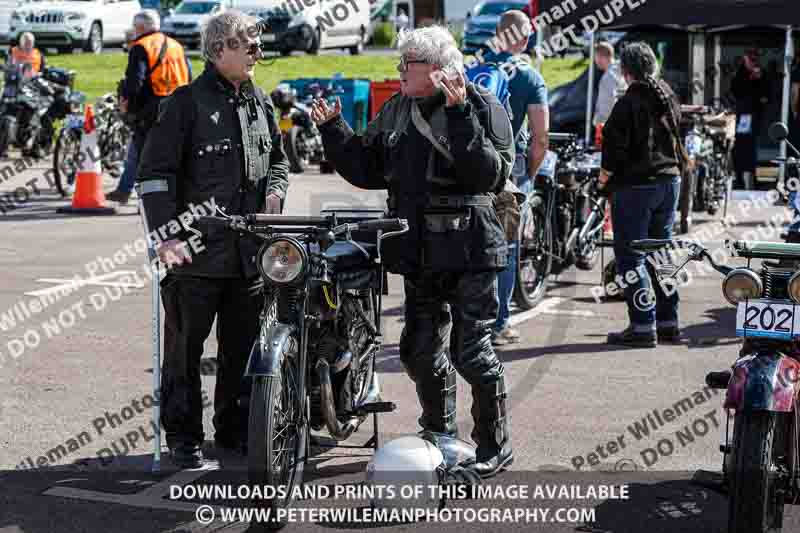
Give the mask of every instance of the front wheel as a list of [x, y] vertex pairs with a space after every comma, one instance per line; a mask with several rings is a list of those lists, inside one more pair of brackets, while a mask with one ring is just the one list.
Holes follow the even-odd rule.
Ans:
[[[297, 366], [299, 342], [295, 335], [287, 339], [284, 349], [283, 360], [278, 376], [255, 376], [251, 393], [248, 432], [248, 477], [251, 485], [260, 487], [271, 486], [278, 490], [276, 496], [255, 502], [267, 511], [274, 520], [279, 509], [291, 506], [294, 487], [302, 485], [304, 463], [298, 460], [307, 448], [307, 426], [300, 411], [299, 378]], [[282, 528], [287, 524], [272, 520], [267, 525], [272, 529]]]
[[544, 199], [537, 195], [532, 197], [529, 204], [523, 210], [520, 231], [516, 280], [514, 291], [514, 300], [522, 309], [531, 309], [540, 301], [546, 291], [547, 283], [547, 278], [550, 272], [552, 263], [552, 238], [547, 219]]
[[733, 451], [735, 460], [729, 493], [728, 528], [729, 533], [772, 533], [781, 531], [784, 511], [784, 500], [780, 485], [779, 465], [775, 464], [776, 455], [783, 453], [783, 429], [786, 425], [781, 422], [786, 415], [764, 411], [738, 411], [735, 420]]
[[78, 168], [78, 156], [80, 153], [80, 135], [78, 131], [71, 129], [62, 129], [59, 134], [55, 146], [53, 164], [54, 177], [57, 190], [63, 197], [67, 197], [70, 193], [70, 189], [74, 184]]
[[92, 24], [87, 40], [84, 45], [84, 51], [88, 53], [101, 54], [103, 47], [102, 27], [96, 22]]

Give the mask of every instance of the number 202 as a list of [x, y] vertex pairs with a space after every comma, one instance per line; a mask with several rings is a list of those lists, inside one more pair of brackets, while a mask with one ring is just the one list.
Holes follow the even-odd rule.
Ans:
[[744, 325], [744, 329], [757, 329], [759, 325], [754, 322], [757, 317], [762, 330], [771, 330], [785, 332], [790, 332], [790, 328], [785, 326], [792, 316], [792, 312], [787, 309], [782, 309], [777, 312], [777, 318], [779, 321], [776, 325], [776, 312], [770, 306], [762, 309], [758, 307], [753, 306], [746, 309], [746, 317]]

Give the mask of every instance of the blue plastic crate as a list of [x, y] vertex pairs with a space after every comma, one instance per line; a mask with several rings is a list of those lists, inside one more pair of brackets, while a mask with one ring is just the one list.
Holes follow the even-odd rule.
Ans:
[[362, 133], [366, 128], [368, 120], [370, 81], [366, 79], [361, 79], [335, 78], [304, 78], [292, 80], [281, 80], [281, 82], [289, 85], [297, 91], [298, 99], [302, 101], [306, 86], [316, 82], [325, 87], [330, 83], [342, 88], [343, 93], [338, 95], [342, 104], [342, 115], [345, 120], [356, 133]]

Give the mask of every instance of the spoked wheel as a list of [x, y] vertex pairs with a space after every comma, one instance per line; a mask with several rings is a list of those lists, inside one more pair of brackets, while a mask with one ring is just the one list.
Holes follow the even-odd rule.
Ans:
[[256, 503], [270, 513], [270, 520], [266, 525], [271, 529], [280, 529], [287, 524], [276, 521], [278, 509], [290, 507], [294, 487], [302, 485], [304, 464], [296, 459], [307, 445], [307, 425], [302, 422], [303, 417], [300, 411], [300, 400], [298, 392], [298, 373], [297, 364], [299, 345], [298, 339], [293, 335], [288, 338], [284, 347], [283, 362], [278, 376], [259, 376], [254, 379], [250, 402], [250, 414], [248, 428], [248, 476], [251, 486], [272, 486], [279, 490], [275, 498], [260, 500]]
[[546, 291], [547, 283], [547, 278], [550, 272], [552, 263], [552, 238], [548, 226], [543, 198], [539, 196], [533, 196], [523, 212], [520, 227], [519, 249], [518, 253], [519, 257], [514, 292], [514, 300], [522, 309], [531, 309], [539, 302]]
[[53, 164], [54, 175], [56, 187], [58, 191], [63, 197], [68, 197], [72, 193], [78, 168], [78, 156], [80, 152], [80, 135], [78, 131], [71, 129], [62, 129], [59, 134], [55, 146]]
[[586, 220], [591, 216], [593, 212], [597, 213], [594, 227], [589, 228], [589, 232], [596, 231], [583, 243], [579, 243], [579, 247], [576, 258], [576, 268], [583, 270], [592, 270], [596, 264], [600, 253], [599, 242], [602, 237], [602, 228], [605, 218], [605, 213], [607, 202], [607, 198], [602, 198], [598, 200], [597, 211], [593, 211], [591, 207], [587, 206]]
[[795, 414], [774, 413], [765, 411], [742, 411], [737, 412], [735, 422], [733, 451], [735, 460], [729, 489], [728, 529], [729, 533], [776, 533], [781, 531], [785, 500], [780, 485], [784, 484], [779, 473], [780, 465], [776, 464], [776, 456], [785, 450], [785, 417]]
[[103, 142], [101, 148], [102, 165], [104, 170], [108, 172], [111, 177], [118, 178], [122, 175], [127, 155], [127, 150], [130, 137], [126, 127], [122, 125], [114, 126]]

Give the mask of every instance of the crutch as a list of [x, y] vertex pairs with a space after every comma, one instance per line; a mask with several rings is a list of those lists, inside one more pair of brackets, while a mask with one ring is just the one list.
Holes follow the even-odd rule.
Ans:
[[153, 425], [155, 432], [153, 462], [151, 472], [160, 472], [161, 449], [160, 394], [160, 371], [161, 351], [160, 328], [160, 272], [158, 256], [156, 251], [155, 244], [151, 239], [141, 194], [140, 184], [136, 184], [138, 199], [138, 208], [144, 230], [148, 253], [148, 260], [151, 271], [151, 277], [152, 289], [151, 293], [152, 309], [152, 325], [151, 329], [152, 343], [153, 389], [154, 394], [153, 411]]

